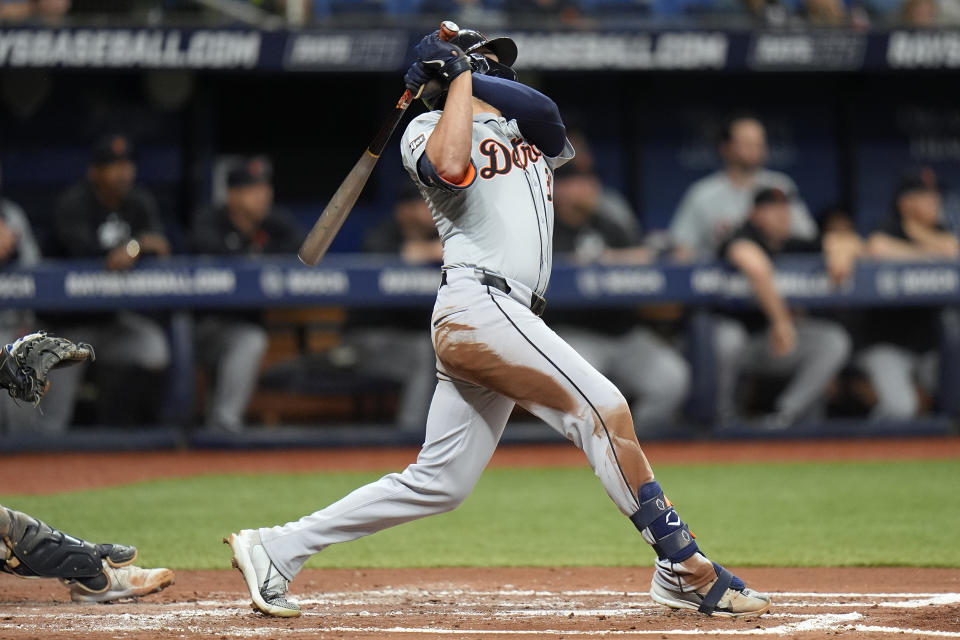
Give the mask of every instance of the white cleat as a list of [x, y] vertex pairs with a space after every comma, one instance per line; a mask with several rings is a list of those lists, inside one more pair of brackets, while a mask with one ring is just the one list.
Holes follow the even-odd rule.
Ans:
[[253, 607], [264, 614], [281, 617], [297, 617], [301, 615], [300, 607], [287, 599], [288, 582], [273, 564], [263, 547], [259, 534], [256, 530], [247, 529], [233, 534], [223, 540], [233, 551], [232, 565], [241, 572], [253, 602]]
[[109, 602], [122, 599], [139, 597], [158, 592], [173, 584], [175, 580], [174, 572], [166, 568], [144, 569], [131, 564], [120, 567], [113, 567], [104, 561], [104, 572], [107, 577], [109, 584], [105, 591], [97, 592], [92, 592], [77, 581], [70, 584], [71, 599], [75, 602]]

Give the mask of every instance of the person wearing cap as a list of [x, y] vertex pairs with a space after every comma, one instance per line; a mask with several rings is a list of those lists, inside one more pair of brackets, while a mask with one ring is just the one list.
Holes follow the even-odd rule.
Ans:
[[[544, 316], [559, 336], [589, 363], [615, 383], [627, 396], [636, 431], [642, 437], [665, 433], [672, 427], [689, 392], [691, 380], [690, 366], [677, 349], [657, 330], [667, 323], [658, 323], [656, 329], [645, 317], [645, 308], [606, 311], [590, 307], [583, 309], [547, 309]], [[587, 149], [587, 160], [579, 163], [575, 160], [557, 169], [554, 175], [554, 214], [553, 251], [558, 262], [565, 259], [581, 265], [594, 264], [634, 265], [651, 263], [656, 252], [643, 245], [643, 235], [636, 215], [627, 201], [619, 192], [603, 184], [589, 157], [589, 147], [583, 135], [575, 133], [571, 138], [579, 152]]]
[[742, 313], [737, 319], [746, 332], [741, 347], [728, 360], [717, 363], [719, 393], [734, 398], [737, 379], [741, 373], [768, 378], [786, 378], [786, 387], [775, 399], [772, 412], [763, 418], [762, 425], [771, 429], [784, 429], [800, 419], [810, 416], [818, 407], [830, 382], [847, 362], [851, 349], [851, 340], [845, 329], [836, 322], [791, 311], [777, 289], [774, 260], [783, 254], [821, 252], [821, 242], [796, 237], [792, 231], [790, 197], [779, 188], [763, 188], [756, 193], [747, 219], [720, 248], [719, 257], [745, 275], [751, 286], [759, 311]]
[[[856, 365], [869, 378], [877, 400], [871, 411], [871, 417], [878, 420], [908, 419], [920, 414], [925, 399], [935, 394], [937, 386], [941, 314], [953, 311], [921, 307], [900, 308], [890, 307], [880, 313], [868, 315], [857, 333], [864, 345], [855, 358]], [[941, 223], [942, 198], [935, 174], [930, 168], [905, 172], [895, 192], [891, 214], [866, 239], [866, 257], [886, 261], [956, 260], [960, 254], [960, 244], [957, 237]]]
[[66, 192], [57, 205], [55, 216], [55, 230], [61, 251], [67, 257], [104, 257], [107, 268], [114, 270], [126, 270], [136, 264], [140, 257], [148, 255], [165, 256], [170, 253], [170, 245], [165, 235], [155, 198], [144, 189], [135, 185], [136, 168], [132, 143], [124, 136], [118, 134], [104, 137], [96, 142], [92, 151], [86, 179]]
[[[67, 190], [55, 206], [54, 233], [62, 257], [101, 259], [108, 270], [127, 271], [146, 256], [165, 257], [171, 252], [155, 199], [149, 192], [135, 184], [136, 170], [134, 150], [129, 138], [120, 134], [109, 134], [97, 140], [92, 149], [85, 179]], [[113, 313], [72, 315], [57, 331], [74, 339], [98, 345], [96, 367], [100, 375], [100, 386], [121, 385], [129, 391], [126, 402], [118, 404], [110, 394], [104, 393], [98, 407], [98, 421], [110, 423], [134, 424], [155, 419], [162, 393], [163, 377], [171, 358], [165, 330], [155, 319], [142, 314], [121, 310]], [[64, 430], [71, 421], [75, 395], [85, 367], [73, 367], [60, 374], [60, 381], [47, 400], [43, 420], [49, 430]]]
[[[198, 254], [245, 256], [272, 254], [295, 255], [304, 237], [303, 231], [290, 214], [273, 205], [272, 167], [265, 157], [253, 157], [236, 161], [227, 172], [227, 191], [224, 203], [200, 213], [195, 220], [190, 237], [191, 250]], [[199, 362], [211, 371], [214, 383], [205, 418], [206, 427], [236, 433], [244, 429], [244, 414], [258, 377], [262, 358], [267, 346], [267, 334], [262, 324], [259, 312], [211, 314], [198, 317], [195, 326], [196, 352]]]
[[817, 228], [792, 179], [784, 173], [767, 169], [765, 165], [768, 153], [765, 127], [759, 120], [749, 115], [736, 115], [725, 122], [721, 128], [719, 152], [723, 162], [722, 168], [690, 185], [686, 191], [672, 219], [669, 234], [674, 247], [674, 258], [683, 262], [713, 260], [718, 249], [736, 228], [741, 225], [751, 208], [751, 199], [757, 190], [767, 187], [777, 188], [789, 196], [791, 212], [790, 223], [794, 237], [811, 240], [817, 236]]

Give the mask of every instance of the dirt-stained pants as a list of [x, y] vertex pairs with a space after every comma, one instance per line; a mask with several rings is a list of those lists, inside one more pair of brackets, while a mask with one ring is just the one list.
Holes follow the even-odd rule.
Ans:
[[583, 450], [610, 497], [627, 517], [638, 511], [638, 488], [654, 476], [637, 442], [629, 409], [618, 389], [590, 365], [529, 310], [530, 289], [510, 279], [511, 294], [483, 284], [473, 268], [456, 268], [447, 271], [447, 284], [440, 288], [433, 316], [433, 340], [437, 355], [439, 380], [428, 415], [425, 441], [416, 461], [400, 473], [390, 474], [353, 492], [328, 507], [286, 525], [260, 529], [261, 538], [272, 561], [286, 578], [293, 579], [309, 557], [330, 545], [362, 537], [405, 522], [454, 509], [469, 495], [496, 448], [515, 403], [535, 414]]

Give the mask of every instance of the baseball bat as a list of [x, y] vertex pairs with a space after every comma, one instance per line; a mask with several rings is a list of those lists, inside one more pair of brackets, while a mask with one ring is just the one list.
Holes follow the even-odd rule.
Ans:
[[[322, 259], [356, 202], [389, 139], [403, 115], [411, 103], [420, 96], [423, 90], [422, 85], [415, 95], [407, 88], [399, 99], [392, 114], [383, 124], [377, 135], [337, 189], [299, 249], [298, 256], [301, 262], [309, 266], [314, 266]], [[441, 24], [439, 37], [447, 42], [458, 33], [459, 27], [451, 21], [445, 21]]]

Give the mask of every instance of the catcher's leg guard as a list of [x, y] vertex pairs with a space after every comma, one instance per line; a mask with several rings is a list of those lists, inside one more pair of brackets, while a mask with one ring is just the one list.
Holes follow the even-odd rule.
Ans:
[[0, 507], [3, 514], [0, 518], [0, 527], [6, 552], [5, 570], [21, 577], [61, 578], [66, 582], [77, 582], [92, 593], [109, 588], [109, 582], [103, 568], [104, 561], [111, 566], [124, 566], [133, 562], [137, 556], [136, 548], [110, 544], [96, 545], [66, 534], [24, 513]]
[[680, 518], [656, 481], [643, 484], [638, 495], [640, 507], [630, 518], [647, 542], [652, 545], [660, 559], [667, 559], [675, 563], [682, 563], [700, 550], [689, 528]]

